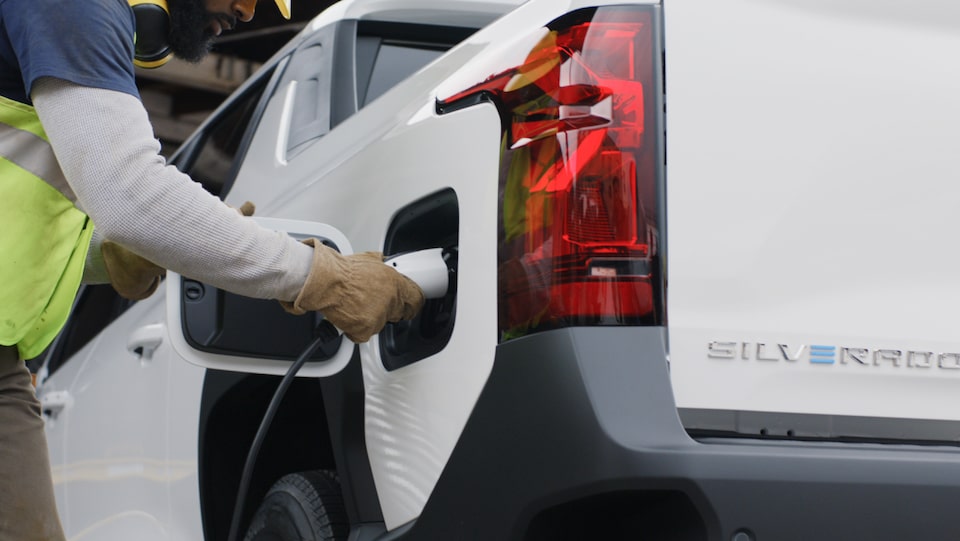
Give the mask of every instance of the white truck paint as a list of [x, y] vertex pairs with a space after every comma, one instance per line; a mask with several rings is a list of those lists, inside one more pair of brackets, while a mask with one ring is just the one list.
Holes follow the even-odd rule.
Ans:
[[[754, 2], [736, 0], [665, 2], [668, 105], [669, 302], [671, 362], [675, 394], [679, 407], [926, 419], [960, 420], [960, 412], [952, 406], [960, 389], [960, 319], [950, 301], [960, 295], [959, 252], [953, 249], [960, 192], [953, 149], [959, 142], [960, 105], [955, 98], [960, 82], [953, 60], [960, 49], [960, 35], [949, 30], [958, 8], [949, 2], [925, 1], [907, 6], [891, 2]], [[819, 363], [810, 361], [811, 346], [835, 346], [835, 355]], [[735, 359], [709, 353], [710, 343], [736, 343]]]

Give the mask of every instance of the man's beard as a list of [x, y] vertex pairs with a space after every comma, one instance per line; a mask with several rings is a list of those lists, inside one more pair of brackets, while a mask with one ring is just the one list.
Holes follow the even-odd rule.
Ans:
[[208, 31], [210, 18], [202, 0], [168, 0], [171, 23], [169, 41], [170, 48], [176, 57], [194, 63], [199, 62], [211, 49], [214, 36]]

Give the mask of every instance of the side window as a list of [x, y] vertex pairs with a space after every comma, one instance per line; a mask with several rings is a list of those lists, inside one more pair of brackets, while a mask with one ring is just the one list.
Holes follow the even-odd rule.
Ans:
[[356, 102], [361, 109], [442, 55], [453, 46], [469, 37], [476, 30], [470, 28], [362, 21], [357, 26], [355, 57], [356, 89]]
[[358, 102], [361, 108], [365, 106], [420, 69], [442, 55], [445, 49], [428, 48], [421, 45], [398, 42], [393, 43], [369, 36], [360, 36], [358, 40], [358, 51], [369, 48], [374, 49], [373, 54], [368, 57], [368, 65], [359, 64], [363, 57], [358, 56]]
[[227, 103], [220, 109], [174, 154], [171, 161], [210, 192], [223, 198], [231, 186], [248, 143], [252, 129], [258, 122], [263, 109], [262, 96], [270, 85], [274, 69], [257, 76], [256, 80], [242, 92], [231, 97]]

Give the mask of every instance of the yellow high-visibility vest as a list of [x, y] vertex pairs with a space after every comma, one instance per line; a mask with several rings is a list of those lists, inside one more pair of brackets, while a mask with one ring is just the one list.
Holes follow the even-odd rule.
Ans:
[[63, 194], [71, 193], [34, 108], [28, 105], [0, 97], [0, 345], [17, 346], [21, 358], [30, 359], [40, 354], [54, 339], [65, 324], [81, 281], [85, 259], [93, 231], [93, 222]]

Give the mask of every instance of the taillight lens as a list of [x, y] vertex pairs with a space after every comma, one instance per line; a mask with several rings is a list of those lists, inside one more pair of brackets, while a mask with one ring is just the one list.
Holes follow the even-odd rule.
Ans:
[[468, 89], [440, 101], [441, 112], [482, 96], [496, 103], [504, 119], [500, 184], [499, 233], [499, 328], [501, 340], [543, 330], [572, 325], [633, 325], [657, 323], [662, 320], [657, 264], [658, 216], [660, 201], [657, 95], [659, 90], [653, 10], [642, 8], [611, 7], [581, 10], [562, 17], [541, 30], [545, 34], [520, 65], [507, 69]]

